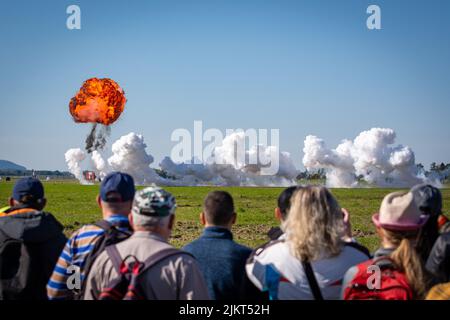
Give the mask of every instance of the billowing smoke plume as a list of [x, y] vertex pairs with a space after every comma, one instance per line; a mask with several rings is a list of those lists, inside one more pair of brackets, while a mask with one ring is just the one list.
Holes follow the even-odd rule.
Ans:
[[113, 171], [119, 171], [128, 173], [132, 176], [137, 184], [147, 184], [159, 181], [159, 177], [156, 173], [150, 166], [150, 165], [154, 160], [153, 156], [149, 155], [145, 150], [147, 146], [144, 142], [143, 136], [135, 133], [129, 133], [116, 141], [112, 146], [113, 155], [108, 160], [109, 165]]
[[[117, 140], [112, 146], [112, 155], [106, 162], [98, 151], [94, 150], [91, 159], [94, 170], [99, 177], [103, 178], [108, 172], [117, 171], [129, 173], [135, 180], [136, 184], [147, 185], [153, 183], [170, 186], [193, 185], [248, 185], [281, 186], [295, 184], [295, 179], [298, 174], [289, 152], [280, 152], [276, 146], [252, 146], [249, 150], [245, 150], [245, 136], [243, 132], [236, 132], [224, 138], [222, 144], [214, 148], [210, 157], [202, 163], [175, 163], [168, 157], [164, 158], [160, 164], [160, 168], [166, 172], [168, 178], [162, 178], [150, 166], [154, 159], [146, 150], [143, 136], [131, 132]], [[70, 170], [78, 179], [82, 178], [80, 162], [84, 160], [85, 155], [83, 151], [84, 156], [75, 162], [80, 174], [73, 170], [73, 161], [68, 164]], [[270, 172], [275, 166], [276, 172]]]
[[83, 184], [86, 184], [87, 182], [84, 178], [81, 166], [81, 162], [86, 158], [86, 156], [85, 152], [78, 148], [72, 148], [74, 149], [69, 149], [65, 154], [65, 159], [68, 166], [69, 171]]
[[357, 187], [362, 179], [370, 185], [379, 186], [408, 187], [427, 180], [415, 164], [415, 156], [411, 148], [400, 145], [394, 145], [396, 134], [394, 130], [383, 128], [373, 128], [359, 134], [353, 141], [345, 140], [335, 149], [328, 149], [323, 140], [313, 135], [307, 136], [304, 142], [304, 153], [303, 164], [307, 170], [326, 169], [327, 185], [331, 187]]
[[[193, 160], [191, 164], [175, 164], [168, 156], [160, 163], [161, 169], [185, 183], [195, 184], [232, 185], [248, 185], [279, 186], [295, 184], [295, 179], [297, 175], [297, 171], [289, 153], [285, 152], [280, 152], [276, 146], [253, 145], [249, 150], [246, 150], [245, 143], [246, 138], [244, 132], [234, 132], [223, 139], [222, 144], [214, 148], [211, 156], [203, 164], [196, 164]], [[275, 172], [269, 171], [275, 167]], [[271, 163], [271, 161], [277, 161], [277, 163]]]
[[111, 171], [109, 166], [108, 164], [103, 158], [100, 152], [96, 150], [93, 150], [91, 158], [94, 169], [94, 171], [99, 178], [102, 179], [106, 176], [109, 171]]

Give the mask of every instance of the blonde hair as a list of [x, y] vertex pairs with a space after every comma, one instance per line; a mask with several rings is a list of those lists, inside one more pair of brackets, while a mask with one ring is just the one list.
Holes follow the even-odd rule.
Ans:
[[342, 249], [342, 237], [344, 233], [344, 227], [343, 214], [337, 201], [327, 188], [316, 186], [310, 186], [302, 189], [295, 192], [291, 199], [291, 207], [288, 214], [288, 217], [283, 226], [293, 255], [303, 261], [312, 261], [339, 255]]
[[389, 255], [398, 269], [405, 274], [409, 284], [415, 293], [416, 298], [420, 299], [425, 297], [429, 284], [427, 275], [421, 259], [415, 247], [415, 245], [420, 235], [420, 231], [397, 231], [382, 229], [383, 235], [388, 242], [396, 247], [395, 251]]

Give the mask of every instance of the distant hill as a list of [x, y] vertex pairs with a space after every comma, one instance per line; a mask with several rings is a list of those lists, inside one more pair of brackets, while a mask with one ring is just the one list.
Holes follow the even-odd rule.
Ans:
[[25, 168], [27, 167], [21, 166], [10, 161], [4, 160], [0, 160], [0, 170], [13, 170], [20, 171], [24, 171], [28, 170]]

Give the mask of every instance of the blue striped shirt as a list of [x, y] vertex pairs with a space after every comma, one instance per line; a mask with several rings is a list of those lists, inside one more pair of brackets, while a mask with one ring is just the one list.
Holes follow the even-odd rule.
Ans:
[[[68, 288], [67, 284], [70, 276], [73, 276], [74, 271], [68, 269], [73, 266], [80, 271], [80, 278], [82, 282], [85, 278], [84, 267], [88, 254], [92, 251], [98, 239], [104, 234], [104, 230], [95, 225], [85, 225], [74, 233], [65, 245], [64, 249], [59, 258], [52, 275], [47, 285], [47, 295], [50, 300], [55, 300], [59, 299], [64, 300], [73, 299], [74, 292]], [[113, 215], [106, 220], [116, 226], [122, 231], [131, 231], [127, 216], [117, 215]]]

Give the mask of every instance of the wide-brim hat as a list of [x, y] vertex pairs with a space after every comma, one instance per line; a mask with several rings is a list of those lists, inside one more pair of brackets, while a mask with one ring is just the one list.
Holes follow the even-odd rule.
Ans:
[[394, 192], [389, 194], [383, 199], [379, 212], [373, 215], [372, 218], [373, 223], [378, 227], [390, 230], [403, 231], [411, 231], [419, 229], [427, 222], [429, 216], [422, 213], [415, 202], [413, 192]]

